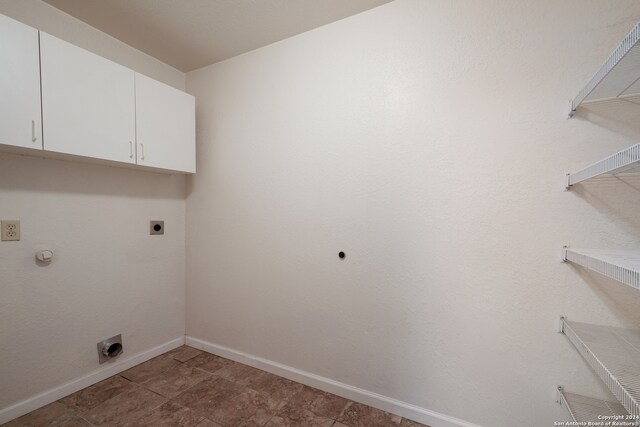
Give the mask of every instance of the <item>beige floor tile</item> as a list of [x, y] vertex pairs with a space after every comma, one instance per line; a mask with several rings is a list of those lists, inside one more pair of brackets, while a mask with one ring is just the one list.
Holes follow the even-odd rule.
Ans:
[[73, 417], [74, 413], [71, 409], [58, 402], [55, 402], [31, 412], [8, 423], [3, 425], [3, 427], [30, 427], [59, 426]]
[[203, 353], [185, 362], [187, 365], [201, 369], [211, 373], [215, 373], [221, 369], [236, 362], [211, 354], [207, 353]]
[[250, 383], [258, 381], [260, 377], [266, 375], [266, 372], [243, 364], [233, 362], [230, 364], [215, 372], [215, 375], [245, 386]]
[[247, 388], [240, 393], [227, 399], [224, 403], [213, 409], [206, 418], [225, 426], [236, 426], [242, 424], [242, 422], [252, 422], [258, 425], [263, 425], [270, 420], [283, 405], [284, 402], [280, 399], [276, 399], [265, 393], [261, 393], [251, 389]]
[[92, 424], [97, 425], [121, 426], [129, 424], [148, 416], [154, 409], [166, 402], [166, 398], [160, 396], [152, 392], [141, 387], [137, 387], [132, 390], [114, 397], [99, 405], [87, 413], [85, 418]]
[[293, 418], [285, 416], [281, 411], [275, 416], [269, 420], [265, 427], [294, 427], [292, 426], [301, 427], [330, 427], [334, 424], [334, 420], [326, 417], [319, 416], [307, 410], [295, 411], [295, 417]]
[[149, 389], [156, 393], [169, 398], [175, 397], [188, 389], [211, 376], [213, 374], [182, 364], [158, 373], [139, 384]]
[[378, 427], [399, 426], [401, 422], [401, 417], [360, 403], [350, 403], [338, 419], [338, 421], [351, 427]]
[[119, 375], [131, 381], [138, 383], [142, 382], [168, 369], [170, 369], [180, 364], [181, 363], [165, 354], [154, 358], [147, 361], [125, 371]]
[[244, 387], [220, 377], [212, 377], [201, 382], [187, 390], [172, 400], [181, 405], [190, 408], [200, 415], [210, 420], [216, 421], [211, 416], [232, 397], [242, 392]]
[[185, 362], [201, 354], [205, 353], [195, 348], [184, 345], [165, 354], [180, 362]]
[[223, 427], [218, 424], [205, 418], [204, 418], [195, 426], [198, 427]]
[[315, 414], [327, 418], [336, 419], [341, 413], [349, 401], [341, 397], [307, 386], [303, 386], [301, 390], [287, 400], [288, 401], [282, 411], [286, 411], [283, 417], [296, 418], [295, 413], [301, 411], [310, 411]]
[[92, 427], [92, 425], [85, 420], [79, 417], [76, 416], [63, 423], [60, 427]]
[[277, 399], [287, 399], [291, 398], [302, 390], [304, 386], [302, 384], [262, 371], [253, 378], [249, 380], [247, 384], [249, 388], [257, 391], [266, 393]]
[[147, 416], [135, 422], [136, 426], [149, 426], [147, 427], [162, 426], [193, 427], [199, 424], [203, 419], [203, 417], [197, 414], [192, 410], [174, 402], [167, 402], [154, 410]]
[[64, 404], [68, 407], [83, 412], [90, 410], [109, 399], [118, 395], [124, 392], [132, 390], [136, 386], [129, 381], [119, 376], [114, 376], [70, 395], [58, 401]]
[[317, 427], [429, 427], [392, 414], [321, 391], [258, 369], [188, 347], [183, 346], [78, 392], [6, 424], [7, 427], [40, 427], [145, 426], [214, 427], [270, 427], [292, 426]]
[[242, 421], [232, 427], [263, 427], [264, 425], [264, 423], [259, 423], [253, 420], [245, 420], [247, 421]]

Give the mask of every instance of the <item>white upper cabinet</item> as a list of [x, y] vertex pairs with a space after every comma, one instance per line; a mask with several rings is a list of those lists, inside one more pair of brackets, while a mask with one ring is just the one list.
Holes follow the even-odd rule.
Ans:
[[40, 36], [44, 149], [49, 151], [135, 164], [135, 106], [134, 71], [45, 33], [41, 31]]
[[136, 73], [132, 70], [0, 14], [0, 149], [24, 153], [67, 158], [90, 161], [97, 159], [100, 163], [136, 165], [162, 172], [195, 173], [195, 100], [193, 96], [145, 76]]
[[136, 73], [135, 78], [136, 108], [137, 154], [137, 164], [146, 166], [177, 171], [195, 173], [195, 100], [193, 96], [140, 74]]
[[4, 16], [0, 14], [0, 144], [38, 149], [42, 149], [40, 97], [40, 82], [38, 36], [38, 30], [30, 27]]

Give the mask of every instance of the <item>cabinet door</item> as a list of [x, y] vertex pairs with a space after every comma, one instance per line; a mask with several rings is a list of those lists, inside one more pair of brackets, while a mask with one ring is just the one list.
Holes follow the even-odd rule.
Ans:
[[0, 56], [1, 60], [0, 73], [0, 144], [32, 148], [42, 149], [40, 98], [40, 82], [38, 34], [37, 30], [0, 14]]
[[41, 32], [41, 61], [44, 150], [129, 163], [135, 163], [135, 104], [134, 71], [47, 34]]
[[138, 164], [147, 166], [186, 172], [195, 172], [195, 97], [140, 74], [136, 73], [136, 125], [138, 148]]

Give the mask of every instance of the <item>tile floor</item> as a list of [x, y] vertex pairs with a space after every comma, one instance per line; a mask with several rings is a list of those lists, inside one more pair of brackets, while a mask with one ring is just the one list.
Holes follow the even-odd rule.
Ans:
[[291, 426], [320, 427], [414, 427], [423, 425], [380, 410], [333, 395], [248, 366], [189, 347], [185, 346], [159, 356], [8, 423], [4, 427], [25, 426], [62, 426], [66, 427], [107, 426], [155, 426], [246, 427], [263, 426], [270, 427]]

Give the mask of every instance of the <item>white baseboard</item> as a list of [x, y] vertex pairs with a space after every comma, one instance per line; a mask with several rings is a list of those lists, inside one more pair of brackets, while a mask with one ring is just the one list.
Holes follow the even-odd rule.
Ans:
[[59, 399], [110, 377], [145, 361], [185, 344], [227, 358], [343, 397], [361, 403], [434, 427], [482, 427], [475, 424], [362, 389], [259, 357], [238, 351], [195, 338], [187, 336], [178, 338], [143, 352], [109, 365], [72, 381], [0, 410], [0, 425], [53, 402]]
[[192, 337], [186, 335], [186, 344], [192, 347], [251, 366], [330, 393], [392, 413], [434, 427], [481, 427], [478, 425], [462, 420], [375, 393], [294, 368], [256, 356], [241, 352]]
[[132, 356], [128, 358], [119, 360], [81, 377], [5, 408], [0, 410], [0, 425], [53, 402], [73, 393], [103, 380], [159, 355], [167, 352], [184, 344], [185, 338], [181, 337]]

